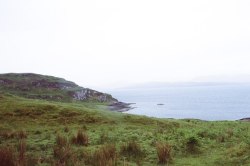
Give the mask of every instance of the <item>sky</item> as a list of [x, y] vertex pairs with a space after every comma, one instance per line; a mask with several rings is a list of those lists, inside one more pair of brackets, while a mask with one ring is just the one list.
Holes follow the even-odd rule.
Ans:
[[35, 0], [0, 0], [0, 73], [36, 73], [61, 77], [65, 78], [85, 87], [104, 89], [110, 89], [135, 84], [149, 82], [184, 82], [207, 76], [220, 75], [250, 75], [250, 0], [244, 0], [149, 0], [128, 0], [124, 1], [116, 0]]

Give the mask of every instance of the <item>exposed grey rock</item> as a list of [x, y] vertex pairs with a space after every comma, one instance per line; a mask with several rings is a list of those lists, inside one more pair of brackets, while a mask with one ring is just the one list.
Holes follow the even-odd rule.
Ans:
[[73, 99], [76, 100], [80, 101], [89, 100], [95, 100], [101, 102], [109, 102], [114, 103], [112, 102], [117, 102], [117, 100], [113, 98], [112, 97], [111, 95], [99, 92], [94, 90], [82, 88], [81, 90], [77, 91], [73, 94]]
[[83, 89], [80, 91], [75, 92], [74, 96], [72, 97], [76, 100], [77, 100], [81, 101], [87, 99], [87, 95], [88, 91], [87, 89]]
[[100, 95], [98, 98], [98, 101], [103, 102], [107, 101], [107, 97], [104, 93], [104, 95]]

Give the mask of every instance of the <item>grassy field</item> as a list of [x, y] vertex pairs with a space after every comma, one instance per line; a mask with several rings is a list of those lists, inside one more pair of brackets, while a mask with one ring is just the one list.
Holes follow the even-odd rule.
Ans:
[[250, 165], [250, 124], [247, 122], [222, 121], [218, 122], [208, 122], [196, 120], [183, 120], [159, 119], [108, 111], [105, 106], [97, 103], [65, 103], [26, 99], [10, 95], [1, 94], [0, 99], [0, 166], [23, 165], [33, 166], [34, 165], [92, 165], [96, 166], [115, 165], [150, 165], [214, 165]]

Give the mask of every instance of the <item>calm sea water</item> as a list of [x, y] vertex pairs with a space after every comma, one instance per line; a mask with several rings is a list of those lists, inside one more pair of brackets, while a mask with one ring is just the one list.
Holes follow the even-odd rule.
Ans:
[[[118, 90], [110, 92], [113, 96], [121, 101], [132, 103], [137, 103], [132, 106], [137, 107], [134, 109], [127, 112], [133, 114], [144, 115], [152, 117], [181, 119], [188, 118], [192, 118], [206, 120], [237, 120], [243, 118], [250, 117], [250, 85], [214, 85], [212, 86], [172, 86], [161, 88], [147, 89], [149, 88]], [[156, 105], [158, 104], [165, 104], [163, 105]]]

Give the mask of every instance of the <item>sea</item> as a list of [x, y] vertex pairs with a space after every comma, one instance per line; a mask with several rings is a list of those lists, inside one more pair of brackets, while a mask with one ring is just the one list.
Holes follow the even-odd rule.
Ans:
[[244, 118], [250, 117], [250, 84], [219, 84], [213, 85], [177, 85], [163, 86], [151, 88], [145, 87], [119, 89], [113, 90], [109, 92], [114, 97], [124, 102], [131, 103], [135, 103], [130, 106], [134, 107], [134, 108], [125, 113], [140, 115], [144, 115], [150, 117], [164, 118], [185, 119], [196, 119], [212, 121], [233, 120], [238, 120]]

